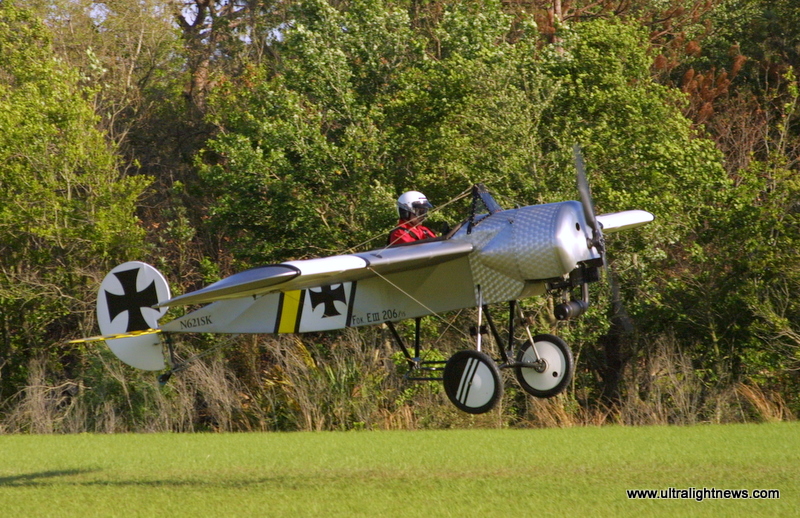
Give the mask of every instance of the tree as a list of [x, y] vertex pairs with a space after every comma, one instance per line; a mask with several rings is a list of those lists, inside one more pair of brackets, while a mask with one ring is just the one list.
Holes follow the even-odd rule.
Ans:
[[201, 171], [208, 191], [218, 196], [211, 210], [212, 221], [236, 239], [235, 249], [240, 257], [261, 262], [337, 251], [346, 243], [355, 244], [367, 238], [380, 221], [384, 227], [390, 225], [392, 192], [383, 186], [381, 168], [388, 162], [378, 124], [381, 118], [380, 93], [391, 84], [390, 76], [415, 52], [413, 37], [404, 26], [408, 17], [401, 11], [374, 9], [375, 2], [358, 2], [348, 12], [340, 12], [323, 2], [309, 2], [295, 7], [295, 18], [278, 45], [281, 60], [251, 68], [241, 77], [225, 81], [210, 101], [210, 119], [219, 129], [219, 135], [209, 143]]
[[[211, 220], [235, 237], [239, 257], [267, 261], [334, 251], [344, 243], [357, 243], [391, 225], [392, 198], [410, 187], [424, 191], [432, 200], [449, 200], [473, 182], [485, 181], [499, 198], [519, 203], [546, 202], [576, 197], [571, 151], [576, 141], [585, 147], [598, 210], [608, 212], [641, 206], [657, 214], [657, 223], [641, 233], [613, 242], [621, 257], [638, 257], [638, 261], [612, 261], [631, 315], [642, 319], [664, 281], [661, 271], [674, 267], [674, 253], [692, 249], [704, 226], [722, 210], [731, 186], [712, 142], [695, 133], [689, 120], [680, 113], [686, 101], [679, 91], [658, 84], [651, 79], [647, 32], [633, 25], [602, 19], [565, 26], [558, 45], [540, 48], [535, 26], [523, 18], [513, 23], [494, 2], [476, 2], [444, 7], [436, 23], [419, 31], [403, 13], [376, 2], [355, 2], [339, 10], [324, 2], [309, 2], [298, 10], [280, 48], [281, 61], [268, 69], [254, 68], [250, 76], [226, 83], [209, 105], [220, 136], [210, 141], [202, 170], [209, 187], [217, 194]], [[619, 397], [621, 373], [637, 347], [633, 338], [601, 323], [602, 319], [592, 319], [592, 326], [576, 328], [577, 341], [604, 341], [591, 367], [608, 381], [602, 389], [610, 401]], [[465, 215], [463, 206], [446, 210], [444, 218], [457, 222]]]
[[141, 250], [143, 232], [134, 215], [135, 203], [149, 181], [143, 177], [120, 177], [115, 154], [102, 133], [95, 128], [98, 123], [89, 99], [91, 95], [79, 86], [80, 76], [54, 56], [47, 28], [28, 12], [3, 2], [0, 6], [0, 316], [0, 367], [2, 371], [2, 396], [23, 382], [27, 359], [47, 354], [59, 355], [65, 352], [58, 344], [67, 337], [90, 333], [93, 282], [110, 264]]
[[[627, 363], [635, 358], [639, 347], [628, 318], [641, 325], [646, 325], [665, 283], [663, 272], [674, 268], [675, 257], [692, 249], [699, 232], [722, 211], [731, 186], [712, 142], [695, 133], [689, 120], [680, 113], [685, 101], [679, 91], [654, 83], [649, 70], [652, 62], [646, 33], [641, 28], [615, 20], [600, 19], [573, 25], [562, 32], [561, 52], [547, 54], [545, 65], [548, 76], [562, 85], [552, 105], [545, 113], [548, 154], [545, 160], [561, 171], [569, 162], [572, 142], [580, 142], [585, 148], [589, 177], [598, 211], [605, 212], [641, 207], [656, 214], [656, 221], [642, 232], [613, 238], [610, 253], [612, 277], [617, 281], [623, 300], [599, 305], [618, 309], [623, 302], [628, 314], [611, 313], [611, 327], [599, 340], [603, 347], [590, 352], [588, 359], [603, 380], [601, 387], [605, 402], [615, 404], [620, 396], [622, 375]], [[557, 187], [562, 196], [568, 194], [563, 185]]]

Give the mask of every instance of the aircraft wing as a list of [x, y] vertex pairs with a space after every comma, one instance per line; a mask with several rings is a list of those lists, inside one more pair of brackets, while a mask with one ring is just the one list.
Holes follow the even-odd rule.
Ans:
[[202, 304], [222, 300], [302, 289], [357, 280], [439, 264], [469, 254], [474, 249], [470, 242], [445, 240], [414, 243], [408, 246], [393, 247], [361, 253], [287, 262], [250, 269], [233, 275], [201, 289], [159, 303], [156, 307], [168, 307], [181, 305]]
[[620, 212], [598, 215], [597, 220], [601, 225], [604, 233], [612, 233], [641, 226], [654, 221], [654, 215], [649, 212], [642, 210], [629, 210]]

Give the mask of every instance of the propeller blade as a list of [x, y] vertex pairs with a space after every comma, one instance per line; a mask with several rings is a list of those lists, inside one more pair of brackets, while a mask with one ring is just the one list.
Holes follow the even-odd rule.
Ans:
[[593, 231], [599, 231], [599, 226], [595, 214], [594, 206], [588, 181], [583, 157], [580, 145], [576, 143], [573, 148], [575, 165], [577, 173], [577, 185], [580, 195], [584, 211], [585, 217], [587, 223]]
[[592, 229], [592, 237], [589, 246], [596, 248], [598, 252], [602, 257], [604, 265], [606, 264], [605, 249], [605, 243], [602, 228], [597, 219], [589, 185], [582, 153], [580, 145], [576, 143], [573, 148], [575, 163], [577, 174], [577, 186], [579, 191], [587, 225]]

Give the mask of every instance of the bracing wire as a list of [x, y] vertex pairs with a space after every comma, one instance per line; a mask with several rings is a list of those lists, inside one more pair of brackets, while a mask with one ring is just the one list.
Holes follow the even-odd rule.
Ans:
[[[401, 293], [422, 307], [433, 316], [449, 326], [448, 328], [452, 327], [451, 323], [447, 321], [444, 317], [435, 311], [393, 282], [372, 268], [368, 267], [370, 271], [393, 287]], [[458, 332], [462, 333], [466, 337], [470, 336], [462, 330], [455, 328]]]
[[[430, 211], [431, 213], [435, 213], [456, 202], [466, 197], [471, 194], [472, 189], [469, 188], [443, 204], [437, 206]], [[368, 244], [378, 239], [385, 238], [387, 234], [381, 233], [366, 240], [343, 251], [343, 253], [353, 253], [364, 247]], [[383, 248], [384, 249], [388, 248], [388, 245]]]

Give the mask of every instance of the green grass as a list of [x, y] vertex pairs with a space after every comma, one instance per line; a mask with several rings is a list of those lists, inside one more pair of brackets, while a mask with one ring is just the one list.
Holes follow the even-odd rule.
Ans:
[[[800, 510], [800, 423], [679, 427], [616, 427], [528, 430], [470, 430], [399, 432], [105, 435], [39, 436], [0, 436], [0, 515], [5, 517], [74, 516], [456, 516], [792, 516]], [[624, 490], [638, 488], [663, 489], [671, 488], [780, 489], [779, 500], [629, 500]]]

